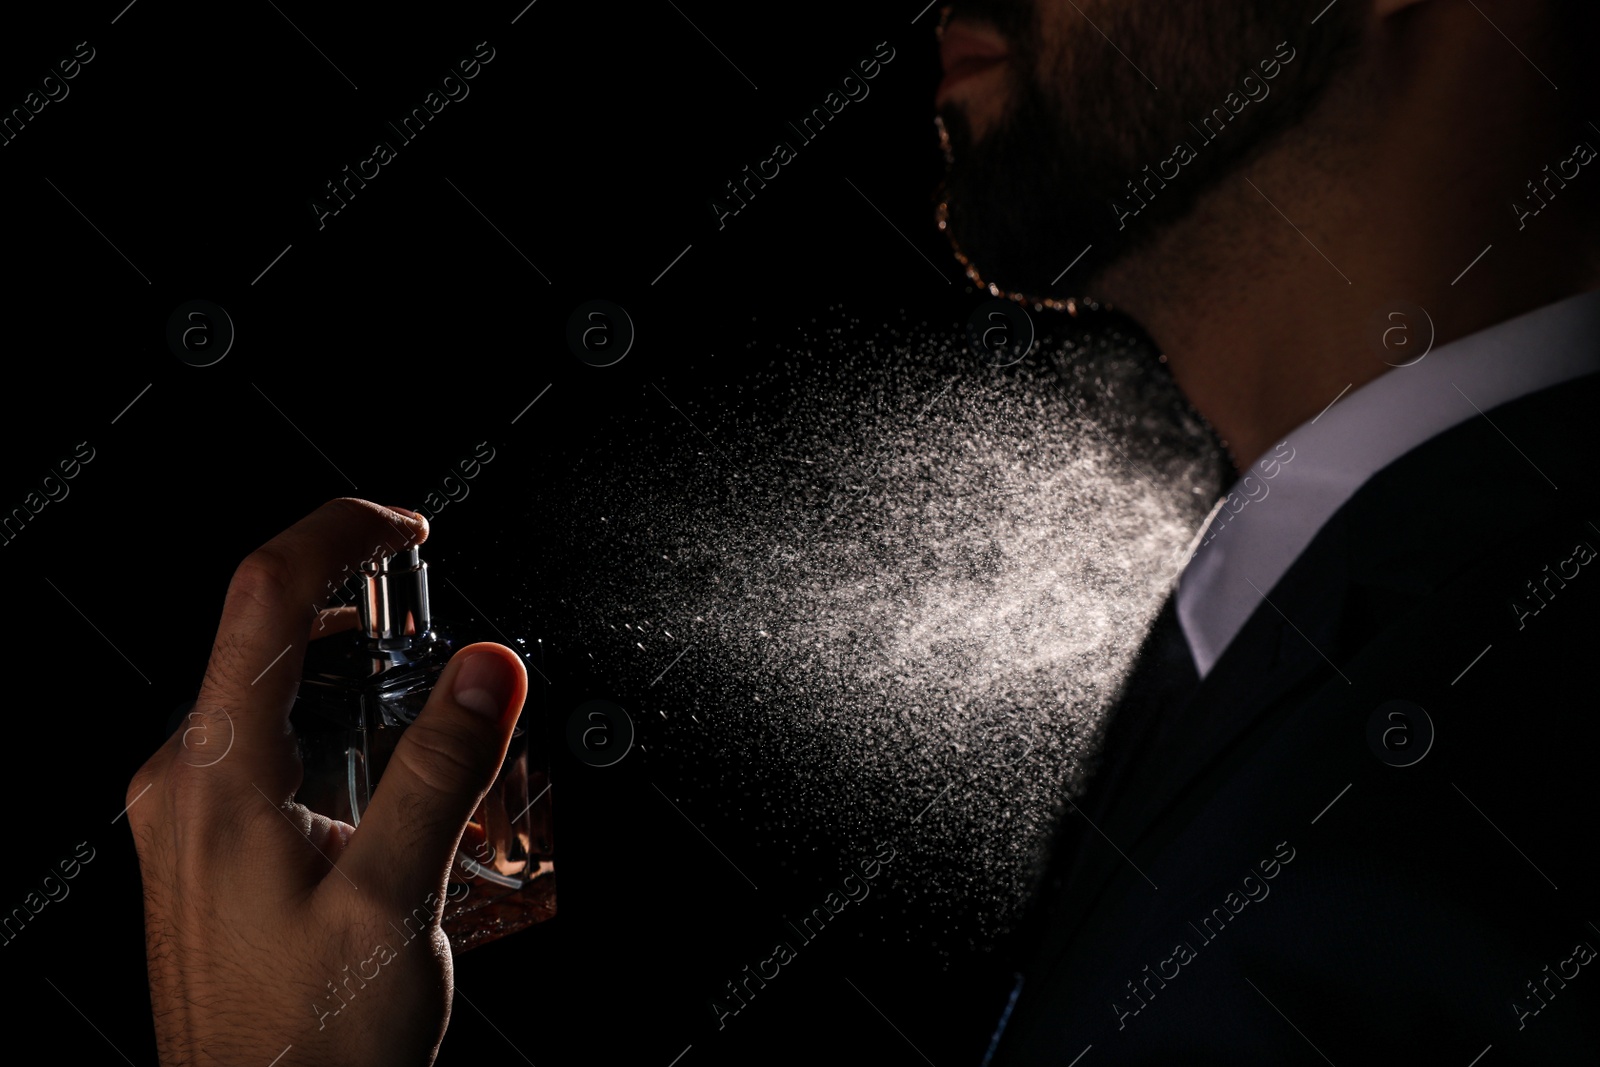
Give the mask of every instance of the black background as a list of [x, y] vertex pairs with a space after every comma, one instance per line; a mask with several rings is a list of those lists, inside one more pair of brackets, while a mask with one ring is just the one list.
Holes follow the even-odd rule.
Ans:
[[[0, 104], [8, 111], [83, 40], [96, 56], [0, 155], [11, 365], [0, 504], [8, 511], [83, 440], [96, 457], [4, 550], [13, 682], [7, 734], [12, 829], [0, 899], [8, 910], [82, 840], [97, 853], [71, 890], [5, 947], [12, 1033], [48, 1033], [105, 1062], [154, 1063], [137, 868], [122, 808], [126, 783], [201, 676], [225, 585], [238, 559], [329, 497], [351, 494], [412, 508], [484, 440], [498, 458], [435, 525], [431, 558], [471, 562], [474, 599], [491, 617], [509, 608], [501, 585], [542, 547], [515, 528], [530, 509], [562, 507], [551, 487], [620, 420], [685, 433], [665, 394], [690, 411], [717, 388], [750, 375], [819, 310], [872, 323], [905, 317], [955, 331], [978, 300], [933, 222], [941, 160], [932, 118], [938, 10], [899, 5], [766, 8], [706, 2], [619, 4], [545, 0], [440, 8], [252, 3], [113, 2], [56, 7], [0, 36]], [[556, 748], [562, 912], [548, 924], [458, 960], [459, 997], [439, 1062], [704, 1064], [816, 1060], [973, 1063], [998, 1006], [992, 974], [972, 960], [944, 972], [927, 946], [864, 937], [882, 891], [719, 1030], [708, 1002], [726, 980], [770, 953], [780, 913], [810, 906], [842, 869], [839, 856], [798, 857], [805, 880], [777, 874], [739, 836], [750, 828], [704, 813], [699, 821], [763, 888], [755, 890], [654, 792], [658, 781], [689, 814], [728, 810], [727, 799], [678, 792], [646, 749], [614, 769], [587, 768]], [[496, 51], [470, 88], [320, 229], [310, 202], [377, 140], [483, 40]], [[754, 165], [880, 41], [895, 50], [870, 87], [723, 228], [709, 203], [746, 164]], [[627, 359], [602, 370], [576, 360], [563, 338], [572, 309], [596, 297], [626, 306], [638, 331]], [[238, 333], [229, 355], [206, 369], [181, 363], [164, 340], [168, 315], [192, 298], [226, 307]], [[549, 662], [529, 701], [549, 726], [602, 683]]]

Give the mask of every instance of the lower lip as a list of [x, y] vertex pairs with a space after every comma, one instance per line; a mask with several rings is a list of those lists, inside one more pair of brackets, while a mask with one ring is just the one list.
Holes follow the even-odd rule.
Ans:
[[935, 99], [936, 106], [943, 104], [957, 87], [1004, 64], [1007, 57], [1003, 55], [991, 57], [968, 57], [957, 62], [939, 84]]

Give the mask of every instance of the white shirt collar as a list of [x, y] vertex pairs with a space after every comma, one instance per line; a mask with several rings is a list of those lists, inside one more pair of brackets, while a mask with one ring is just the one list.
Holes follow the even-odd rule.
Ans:
[[1424, 442], [1458, 424], [1526, 394], [1600, 370], [1600, 291], [1576, 295], [1437, 348], [1416, 362], [1387, 372], [1336, 400], [1317, 417], [1291, 431], [1286, 440], [1241, 475], [1195, 536], [1176, 591], [1178, 618], [1202, 678], [1210, 671], [1239, 630], [1324, 524], [1372, 475]]

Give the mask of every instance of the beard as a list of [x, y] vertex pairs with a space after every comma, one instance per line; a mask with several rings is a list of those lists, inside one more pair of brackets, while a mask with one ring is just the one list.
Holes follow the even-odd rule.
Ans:
[[990, 20], [1012, 43], [1006, 113], [978, 139], [962, 107], [951, 102], [939, 110], [938, 124], [948, 166], [939, 204], [939, 220], [972, 281], [992, 292], [1075, 309], [1104, 272], [1189, 215], [1199, 198], [1256, 156], [1279, 135], [1304, 121], [1338, 71], [1347, 66], [1362, 33], [1359, 4], [1336, 5], [1310, 26], [1302, 4], [1284, 0], [1246, 0], [1220, 11], [1191, 0], [1083, 0], [1084, 16], [1069, 5], [1052, 5], [1053, 27], [1037, 22], [1045, 14], [1027, 3], [976, 0], [946, 9], [946, 15]]

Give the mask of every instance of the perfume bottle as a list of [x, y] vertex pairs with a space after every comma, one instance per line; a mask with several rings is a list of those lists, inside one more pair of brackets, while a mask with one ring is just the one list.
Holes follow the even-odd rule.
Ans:
[[[357, 827], [403, 731], [420, 713], [457, 643], [435, 625], [429, 606], [427, 565], [414, 548], [362, 565], [357, 629], [311, 642], [291, 720], [299, 740], [304, 780], [295, 800], [322, 814]], [[518, 723], [498, 777], [467, 825], [449, 876], [442, 925], [457, 953], [550, 918], [555, 912], [555, 884], [548, 753], [543, 732], [532, 724]]]

